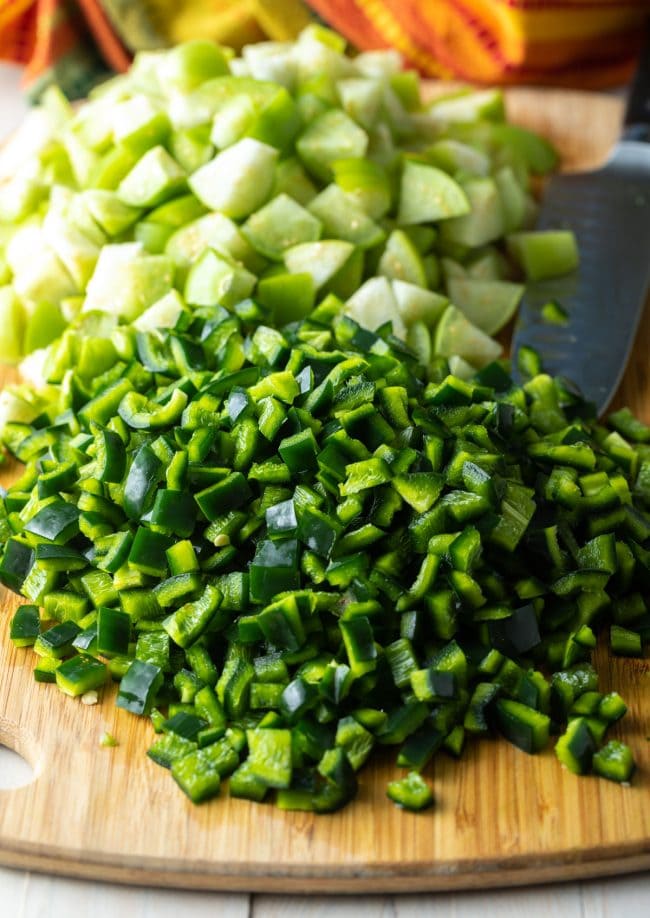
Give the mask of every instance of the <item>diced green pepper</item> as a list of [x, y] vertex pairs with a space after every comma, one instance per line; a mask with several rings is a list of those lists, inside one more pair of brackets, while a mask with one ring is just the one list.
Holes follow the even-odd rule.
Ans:
[[603, 747], [594, 753], [592, 759], [592, 766], [595, 773], [610, 780], [623, 783], [629, 782], [635, 771], [635, 764], [631, 751], [627, 745], [616, 740], [611, 740]]
[[56, 670], [55, 677], [58, 688], [66, 694], [73, 696], [81, 695], [90, 690], [100, 688], [106, 680], [106, 667], [103, 663], [80, 656], [74, 656], [60, 664]]
[[10, 629], [10, 638], [16, 647], [21, 647], [32, 646], [35, 642], [40, 632], [40, 617], [38, 607], [33, 605], [23, 605], [17, 609], [12, 619]]
[[163, 682], [163, 675], [159, 667], [147, 662], [135, 659], [130, 664], [121, 681], [116, 703], [119, 707], [138, 715], [149, 714], [155, 702], [156, 696]]
[[412, 771], [406, 777], [389, 783], [387, 789], [387, 795], [394, 802], [405, 809], [418, 812], [433, 805], [433, 795], [431, 789], [418, 772]]

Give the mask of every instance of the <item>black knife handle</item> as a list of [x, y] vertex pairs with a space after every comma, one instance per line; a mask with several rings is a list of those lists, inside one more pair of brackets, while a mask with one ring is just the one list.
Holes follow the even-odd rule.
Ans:
[[637, 70], [633, 79], [629, 95], [624, 122], [623, 133], [623, 138], [650, 142], [650, 41], [648, 41], [642, 49]]

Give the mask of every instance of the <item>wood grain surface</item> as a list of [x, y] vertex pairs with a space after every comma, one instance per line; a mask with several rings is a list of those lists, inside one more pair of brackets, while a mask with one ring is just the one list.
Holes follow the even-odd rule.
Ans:
[[[106, 689], [99, 705], [89, 707], [61, 695], [54, 686], [33, 683], [33, 652], [13, 649], [6, 634], [15, 599], [6, 597], [0, 627], [0, 741], [24, 755], [35, 769], [35, 781], [22, 788], [0, 792], [0, 863], [40, 870], [130, 883], [222, 890], [383, 892], [478, 888], [611, 874], [650, 868], [650, 660], [610, 659], [602, 652], [597, 661], [604, 688], [618, 688], [630, 706], [630, 713], [613, 733], [631, 744], [639, 768], [632, 787], [623, 787], [595, 778], [578, 778], [562, 769], [551, 750], [530, 757], [503, 741], [472, 742], [460, 764], [441, 756], [427, 770], [436, 792], [436, 808], [419, 816], [400, 811], [385, 798], [385, 784], [396, 772], [388, 757], [362, 771], [358, 799], [341, 813], [327, 816], [281, 812], [272, 806], [222, 798], [196, 808], [178, 790], [168, 774], [144, 756], [152, 735], [150, 724], [113, 707], [114, 689]], [[558, 144], [567, 167], [593, 166], [604, 160], [617, 135], [622, 110], [616, 98], [575, 92], [518, 90], [507, 93], [511, 118], [544, 132]], [[650, 326], [647, 313], [618, 398], [650, 422], [648, 371]], [[98, 745], [105, 729], [116, 735], [120, 746], [109, 750]]]

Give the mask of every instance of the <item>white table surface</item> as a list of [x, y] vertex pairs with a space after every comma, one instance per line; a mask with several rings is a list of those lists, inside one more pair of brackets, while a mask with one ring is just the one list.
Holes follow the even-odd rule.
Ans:
[[[368, 897], [318, 896], [292, 896], [203, 893], [125, 887], [100, 882], [80, 881], [0, 867], [0, 917], [5, 918], [69, 918], [70, 913], [85, 918], [246, 918], [294, 918], [323, 915], [360, 918], [421, 918], [521, 918], [549, 918], [650, 918], [650, 873], [600, 881], [498, 891]], [[20, 72], [18, 68], [0, 63], [0, 140], [19, 123], [26, 110], [20, 91]], [[19, 757], [0, 746], [0, 789], [16, 786], [29, 780], [29, 768]]]

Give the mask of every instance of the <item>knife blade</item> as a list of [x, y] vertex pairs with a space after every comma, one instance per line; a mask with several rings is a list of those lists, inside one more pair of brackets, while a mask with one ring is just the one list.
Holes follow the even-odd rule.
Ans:
[[[594, 404], [599, 415], [605, 411], [621, 380], [642, 314], [650, 282], [650, 45], [644, 52], [629, 98], [623, 135], [606, 164], [597, 170], [586, 173], [561, 174], [552, 178], [546, 187], [538, 222], [538, 229], [562, 228], [573, 230], [577, 238], [581, 262], [577, 270], [560, 278], [529, 284], [521, 306], [513, 338], [513, 373], [517, 376], [517, 353], [522, 346], [532, 347], [539, 353], [545, 372], [566, 377], [576, 384], [586, 399]], [[565, 325], [550, 324], [543, 319], [542, 306], [554, 299], [565, 308], [569, 319]]]

